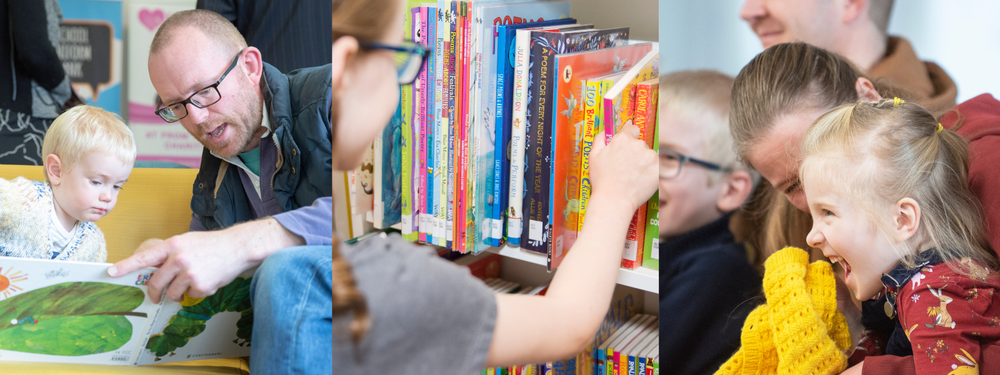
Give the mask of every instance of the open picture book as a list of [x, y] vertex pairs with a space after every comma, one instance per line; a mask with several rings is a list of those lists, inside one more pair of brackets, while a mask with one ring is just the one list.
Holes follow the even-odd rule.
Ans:
[[159, 304], [154, 304], [147, 295], [147, 284], [155, 269], [147, 268], [114, 279], [107, 275], [108, 263], [91, 263], [0, 257], [0, 360], [98, 364], [137, 365], [219, 358], [249, 356], [253, 312], [250, 302], [250, 285], [254, 270], [248, 271], [210, 297], [195, 299], [186, 296], [180, 303], [163, 296]]

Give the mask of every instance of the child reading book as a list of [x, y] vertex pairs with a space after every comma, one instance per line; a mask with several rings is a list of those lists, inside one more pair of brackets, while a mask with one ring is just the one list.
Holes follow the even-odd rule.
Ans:
[[1000, 293], [997, 259], [985, 236], [981, 209], [968, 184], [969, 159], [966, 142], [960, 135], [941, 126], [930, 113], [917, 105], [896, 98], [872, 102], [864, 101], [835, 108], [818, 119], [804, 136], [801, 149], [803, 159], [800, 171], [813, 224], [806, 241], [845, 269], [844, 282], [858, 300], [867, 300], [883, 293], [888, 294], [884, 312], [890, 317], [898, 316], [900, 323], [890, 337], [885, 353], [900, 356], [912, 355], [917, 373], [978, 373], [978, 364], [983, 362], [982, 350], [1000, 337]]
[[739, 348], [741, 323], [756, 303], [746, 302], [758, 295], [761, 287], [761, 277], [748, 260], [746, 247], [736, 241], [729, 227], [731, 214], [743, 204], [752, 189], [754, 177], [737, 159], [728, 127], [730, 93], [734, 79], [716, 71], [683, 71], [660, 76], [660, 132], [659, 229], [663, 259], [660, 277], [660, 321], [666, 334], [660, 337], [661, 359], [678, 373], [711, 373]]
[[58, 116], [46, 132], [42, 148], [44, 159], [45, 181], [33, 181], [20, 177], [10, 180], [0, 179], [0, 256], [96, 262], [104, 262], [108, 256], [103, 234], [94, 222], [108, 214], [115, 206], [119, 192], [131, 173], [136, 156], [136, 147], [132, 133], [116, 114], [91, 106], [77, 106]]

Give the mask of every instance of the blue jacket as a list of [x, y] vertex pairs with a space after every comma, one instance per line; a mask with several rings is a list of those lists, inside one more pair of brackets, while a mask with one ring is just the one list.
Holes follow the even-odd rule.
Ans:
[[216, 157], [204, 149], [200, 169], [194, 184], [191, 208], [194, 214], [192, 228], [211, 230], [230, 227], [235, 224], [312, 205], [316, 198], [332, 196], [332, 174], [331, 147], [332, 129], [330, 108], [332, 97], [332, 71], [330, 65], [298, 70], [285, 75], [266, 62], [260, 86], [274, 132], [262, 140], [260, 153], [261, 199], [265, 213], [256, 214], [251, 201], [258, 198], [248, 196], [241, 180], [243, 171]]

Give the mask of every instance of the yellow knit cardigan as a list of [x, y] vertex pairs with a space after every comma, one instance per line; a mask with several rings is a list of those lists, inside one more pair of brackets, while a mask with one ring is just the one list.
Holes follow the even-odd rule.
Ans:
[[828, 374], [841, 372], [847, 366], [844, 351], [852, 344], [845, 317], [837, 311], [835, 276], [829, 263], [820, 261], [808, 264], [809, 255], [801, 249], [788, 247], [772, 255], [765, 261], [764, 290], [767, 303], [756, 308], [746, 319], [741, 336], [741, 347], [715, 374]]

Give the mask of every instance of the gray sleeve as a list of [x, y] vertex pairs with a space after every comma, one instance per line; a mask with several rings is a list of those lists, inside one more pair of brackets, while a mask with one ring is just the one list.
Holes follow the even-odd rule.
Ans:
[[355, 349], [343, 331], [344, 323], [334, 318], [334, 368], [341, 368], [350, 373], [477, 374], [484, 368], [496, 321], [497, 311], [495, 296], [482, 282], [471, 275], [467, 268], [458, 266], [440, 258], [428, 247], [418, 246], [405, 241], [397, 235], [373, 237], [353, 246], [344, 248], [343, 254], [351, 266], [356, 281], [367, 301], [372, 323], [367, 335]]

